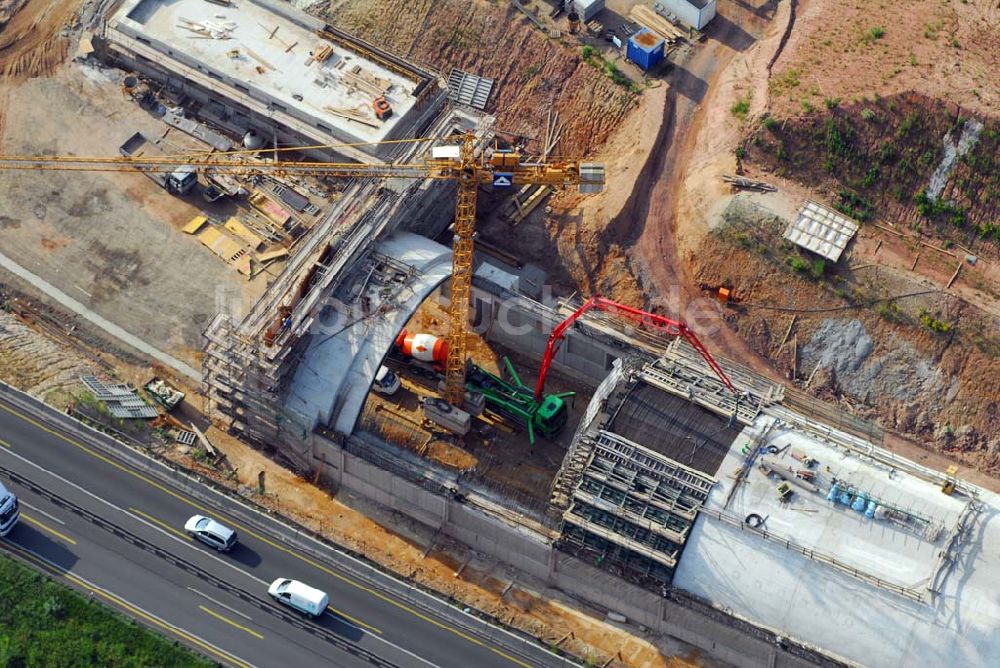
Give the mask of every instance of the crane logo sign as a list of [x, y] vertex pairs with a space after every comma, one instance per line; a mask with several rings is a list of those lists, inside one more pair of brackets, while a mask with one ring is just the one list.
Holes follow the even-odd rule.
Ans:
[[495, 172], [493, 175], [493, 187], [512, 187], [513, 173], [505, 173]]

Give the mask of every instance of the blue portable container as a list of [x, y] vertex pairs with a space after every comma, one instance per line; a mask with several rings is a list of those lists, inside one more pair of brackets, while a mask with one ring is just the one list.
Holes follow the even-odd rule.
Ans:
[[649, 70], [656, 66], [665, 56], [665, 40], [648, 29], [643, 28], [631, 36], [628, 41], [627, 54], [628, 59], [635, 63], [644, 70]]

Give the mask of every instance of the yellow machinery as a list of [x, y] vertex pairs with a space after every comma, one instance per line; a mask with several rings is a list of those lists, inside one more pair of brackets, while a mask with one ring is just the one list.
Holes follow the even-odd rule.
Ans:
[[454, 180], [459, 185], [454, 225], [449, 341], [445, 380], [445, 397], [451, 405], [460, 406], [464, 403], [467, 350], [467, 330], [473, 269], [474, 234], [477, 196], [480, 185], [507, 187], [535, 184], [557, 187], [579, 186], [582, 192], [599, 192], [603, 186], [603, 167], [568, 160], [543, 163], [522, 162], [521, 154], [496, 150], [489, 154], [477, 152], [473, 134], [466, 134], [460, 145], [440, 146], [432, 150], [432, 157], [419, 162], [378, 164], [289, 161], [262, 162], [242, 156], [243, 151], [135, 158], [114, 156], [102, 157], [0, 155], [0, 170], [96, 171], [118, 171], [171, 172], [181, 166], [194, 166], [199, 173], [234, 174], [267, 173], [279, 176], [287, 174], [353, 178], [400, 178]]

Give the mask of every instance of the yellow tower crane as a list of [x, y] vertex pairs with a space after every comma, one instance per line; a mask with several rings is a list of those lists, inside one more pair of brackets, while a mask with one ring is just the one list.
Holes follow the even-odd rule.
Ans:
[[193, 167], [199, 172], [245, 175], [249, 173], [287, 174], [355, 178], [402, 178], [450, 180], [457, 182], [458, 190], [454, 224], [449, 343], [445, 374], [445, 398], [450, 404], [461, 407], [464, 402], [467, 353], [467, 335], [472, 278], [477, 195], [480, 185], [490, 184], [503, 188], [532, 184], [560, 187], [578, 186], [582, 192], [599, 192], [603, 187], [603, 166], [569, 160], [535, 163], [523, 161], [520, 153], [496, 150], [491, 152], [477, 151], [474, 135], [466, 134], [461, 143], [434, 147], [430, 157], [419, 162], [375, 164], [295, 161], [262, 162], [245, 156], [243, 151], [145, 157], [110, 156], [104, 157], [0, 155], [0, 170], [85, 171], [122, 171], [171, 172], [181, 167]]

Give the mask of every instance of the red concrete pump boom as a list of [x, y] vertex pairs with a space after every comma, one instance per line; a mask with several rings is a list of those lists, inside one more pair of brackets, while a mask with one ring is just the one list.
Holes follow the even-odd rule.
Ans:
[[581, 315], [594, 308], [635, 321], [641, 325], [671, 336], [682, 336], [702, 357], [716, 375], [733, 394], [738, 394], [730, 379], [690, 328], [686, 324], [644, 311], [620, 304], [596, 295], [590, 298], [578, 309], [554, 328], [550, 336], [541, 365], [539, 376], [535, 391], [535, 398], [540, 401], [543, 395], [545, 381], [553, 358], [566, 332]]

